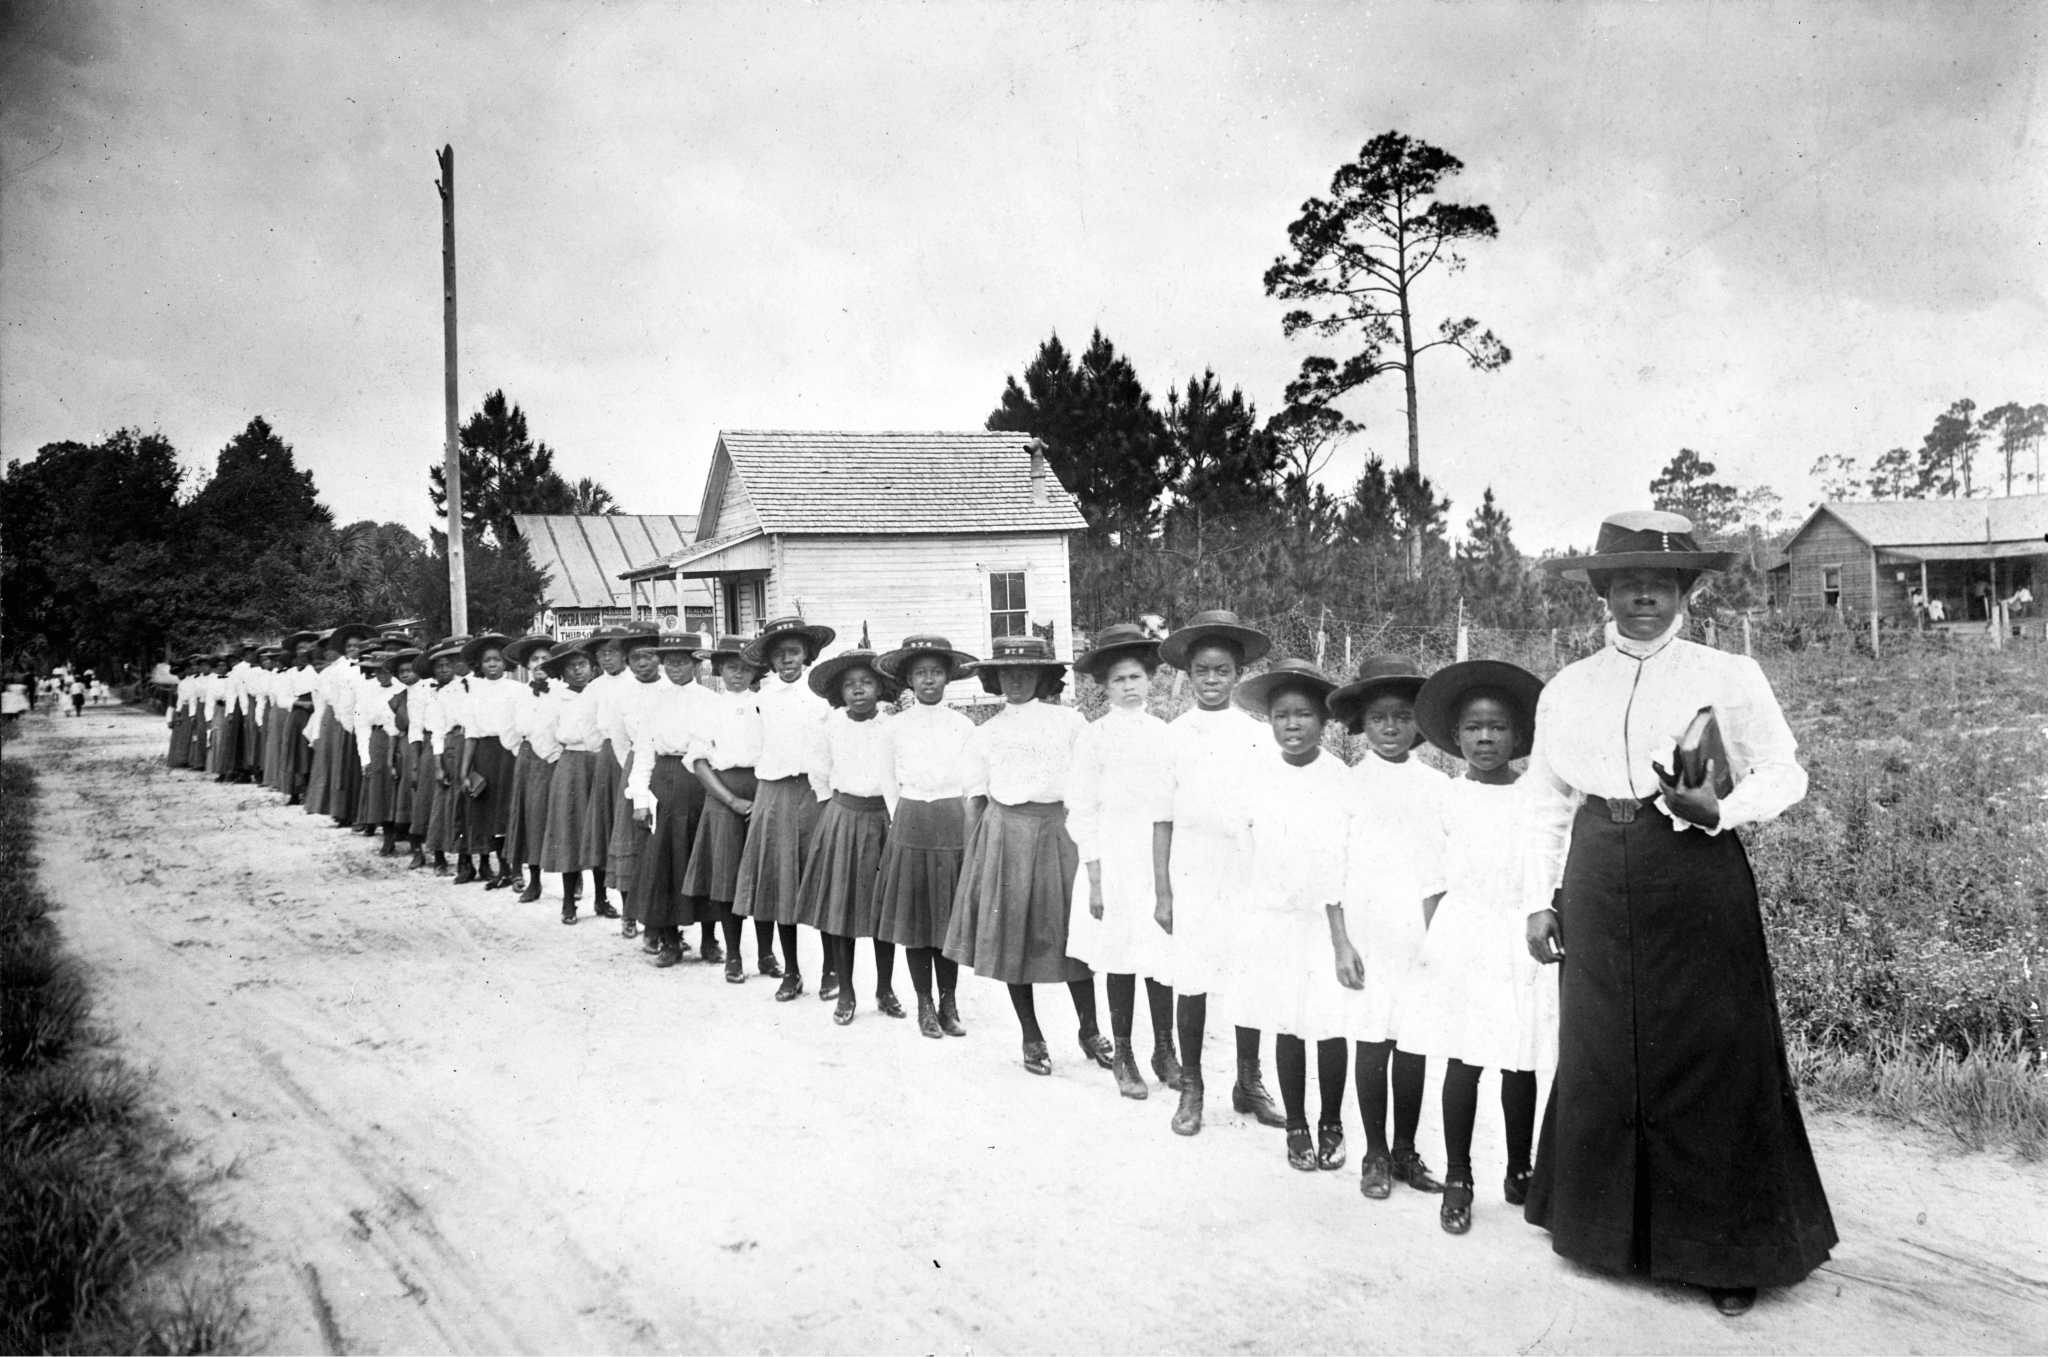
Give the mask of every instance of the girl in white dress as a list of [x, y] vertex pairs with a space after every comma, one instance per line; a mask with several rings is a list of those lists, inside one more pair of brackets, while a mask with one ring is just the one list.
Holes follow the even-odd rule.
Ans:
[[[1363, 660], [1356, 680], [1331, 694], [1329, 709], [1368, 747], [1353, 770], [1362, 826], [1393, 856], [1372, 881], [1361, 880], [1353, 894], [1361, 909], [1355, 916], [1365, 971], [1355, 1027], [1357, 1097], [1368, 1145], [1361, 1166], [1361, 1193], [1372, 1200], [1388, 1198], [1395, 1180], [1433, 1195], [1443, 1189], [1414, 1146], [1426, 1079], [1426, 1059], [1409, 1049], [1397, 1049], [1396, 1020], [1436, 896], [1442, 893], [1441, 823], [1448, 778], [1411, 754], [1424, 740], [1415, 720], [1415, 698], [1425, 679], [1408, 659], [1376, 654]], [[1393, 1104], [1393, 1139], [1388, 1138], [1390, 1084]]]
[[1174, 1049], [1173, 989], [1159, 978], [1167, 973], [1167, 936], [1154, 917], [1166, 882], [1172, 827], [1172, 747], [1165, 724], [1145, 710], [1152, 676], [1158, 666], [1159, 644], [1135, 625], [1122, 623], [1105, 628], [1075, 666], [1107, 691], [1109, 709], [1077, 739], [1067, 790], [1068, 826], [1080, 857], [1067, 933], [1067, 954], [1105, 975], [1114, 1044], [1112, 1071], [1122, 1096], [1143, 1100], [1150, 1092], [1139, 1071], [1132, 1048], [1137, 976], [1144, 975], [1154, 1039], [1152, 1069], [1162, 1084], [1177, 1089], [1182, 1073]]
[[1541, 681], [1519, 667], [1499, 661], [1468, 661], [1443, 668], [1423, 685], [1416, 702], [1417, 723], [1433, 744], [1464, 759], [1467, 771], [1450, 786], [1443, 817], [1444, 894], [1437, 905], [1398, 1018], [1403, 1046], [1446, 1061], [1442, 1097], [1447, 1163], [1439, 1222], [1448, 1233], [1463, 1234], [1470, 1228], [1474, 1183], [1471, 1147], [1480, 1074], [1485, 1067], [1501, 1070], [1501, 1101], [1508, 1151], [1505, 1198], [1519, 1207], [1528, 1191], [1536, 1108], [1536, 1070], [1556, 1064], [1556, 974], [1535, 961], [1526, 947], [1519, 838], [1525, 801], [1512, 760], [1529, 756]]

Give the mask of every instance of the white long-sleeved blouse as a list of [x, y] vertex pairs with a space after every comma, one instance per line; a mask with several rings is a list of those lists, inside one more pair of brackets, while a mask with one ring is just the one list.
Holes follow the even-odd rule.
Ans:
[[929, 803], [960, 798], [963, 790], [962, 773], [965, 746], [976, 728], [968, 716], [941, 703], [918, 703], [892, 718], [896, 781], [900, 797]]
[[1358, 798], [1361, 821], [1375, 841], [1383, 845], [1413, 873], [1413, 884], [1419, 896], [1432, 896], [1446, 889], [1444, 815], [1451, 779], [1413, 755], [1398, 763], [1383, 758], [1369, 749], [1353, 770], [1353, 794]]
[[447, 752], [448, 738], [455, 730], [462, 729], [467, 736], [469, 709], [469, 677], [457, 676], [437, 692], [437, 722], [431, 736], [434, 754], [438, 756]]
[[739, 768], [756, 768], [761, 754], [763, 731], [759, 694], [750, 690], [735, 692], [708, 689], [701, 729], [701, 742], [690, 754], [691, 761], [705, 760], [715, 772]]
[[379, 729], [395, 734], [397, 730], [397, 716], [390, 703], [403, 691], [395, 682], [388, 688], [371, 678], [359, 698], [354, 729], [358, 743], [358, 756], [363, 768], [368, 770], [371, 758], [370, 746], [373, 733]]
[[1066, 794], [1074, 747], [1087, 723], [1075, 708], [1039, 701], [1008, 705], [976, 728], [964, 751], [962, 774], [963, 795], [967, 797], [986, 796], [1005, 805], [1062, 801]]
[[1653, 760], [1670, 769], [1675, 743], [1701, 707], [1714, 708], [1735, 780], [1733, 791], [1721, 801], [1719, 828], [1707, 831], [1664, 811], [1676, 832], [1715, 832], [1771, 821], [1806, 795], [1807, 775], [1796, 759], [1796, 741], [1763, 673], [1755, 661], [1673, 637], [1640, 658], [1619, 646], [1612, 623], [1608, 648], [1566, 667], [1546, 686], [1538, 704], [1534, 746], [1523, 781], [1528, 784], [1523, 823], [1524, 873], [1522, 897], [1529, 912], [1547, 908], [1562, 877], [1572, 818], [1582, 800], [1589, 795], [1615, 800], [1650, 798], [1659, 791]]
[[1104, 823], [1111, 818], [1164, 822], [1172, 819], [1174, 746], [1166, 724], [1142, 709], [1111, 708], [1099, 719], [1085, 727], [1075, 741], [1065, 799], [1068, 811], [1067, 825], [1083, 863], [1100, 859]]
[[825, 720], [834, 712], [825, 699], [814, 693], [802, 676], [795, 682], [786, 683], [776, 676], [765, 678], [757, 695], [762, 727], [761, 749], [755, 765], [758, 778], [766, 781], [816, 773], [823, 756], [822, 746]]
[[494, 680], [473, 675], [466, 680], [467, 693], [462, 723], [466, 736], [471, 739], [497, 738], [510, 750], [517, 750], [519, 710], [528, 692], [524, 684], [513, 678], [502, 676]]
[[703, 727], [710, 695], [694, 683], [678, 685], [663, 678], [648, 686], [655, 689], [649, 699], [638, 701], [629, 709], [634, 721], [627, 737], [632, 755], [627, 781], [627, 797], [637, 806], [653, 806], [656, 801], [650, 785], [656, 759], [665, 755], [688, 759], [704, 740]]
[[555, 710], [554, 736], [562, 751], [599, 752], [604, 737], [597, 723], [597, 709], [590, 684], [579, 692], [564, 688], [559, 705]]
[[1246, 897], [1254, 910], [1321, 917], [1324, 907], [1343, 903], [1351, 880], [1351, 856], [1360, 837], [1359, 804], [1351, 774], [1343, 761], [1325, 749], [1308, 765], [1289, 764], [1275, 745], [1246, 765], [1244, 796], [1235, 803], [1246, 818], [1252, 851], [1251, 883]]
[[552, 764], [558, 760], [562, 751], [558, 730], [558, 724], [569, 689], [565, 683], [555, 680], [544, 693], [533, 694], [529, 688], [528, 704], [521, 717], [522, 737], [529, 748], [545, 762]]
[[821, 802], [837, 791], [853, 796], [883, 796], [891, 816], [895, 813], [899, 795], [892, 727], [898, 718], [878, 712], [865, 721], [855, 721], [844, 709], [834, 710], [824, 724], [820, 762], [812, 777], [813, 791]]

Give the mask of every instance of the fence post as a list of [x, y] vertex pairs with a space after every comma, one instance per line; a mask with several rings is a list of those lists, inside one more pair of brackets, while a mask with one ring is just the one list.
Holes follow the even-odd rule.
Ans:
[[1752, 656], [1753, 652], [1752, 645], [1752, 625], [1750, 615], [1746, 612], [1742, 617], [1743, 651], [1746, 657]]

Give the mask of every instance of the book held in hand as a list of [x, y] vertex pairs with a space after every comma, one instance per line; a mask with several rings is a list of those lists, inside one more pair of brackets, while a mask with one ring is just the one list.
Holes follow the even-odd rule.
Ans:
[[1672, 767], [1679, 785], [1688, 788], [1699, 787], [1707, 777], [1707, 764], [1714, 764], [1714, 791], [1717, 798], [1727, 797], [1735, 787], [1719, 725], [1712, 707], [1703, 706], [1694, 716], [1675, 744]]

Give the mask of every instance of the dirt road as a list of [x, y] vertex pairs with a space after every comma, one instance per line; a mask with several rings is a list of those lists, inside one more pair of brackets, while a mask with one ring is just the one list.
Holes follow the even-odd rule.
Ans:
[[137, 714], [96, 709], [81, 719], [27, 718], [5, 751], [40, 770], [43, 876], [67, 939], [96, 974], [99, 1014], [137, 1065], [150, 1071], [218, 1211], [242, 1236], [231, 1257], [265, 1349], [290, 1352], [643, 1351], [2042, 1351], [2045, 1315], [2045, 1191], [2042, 1171], [1884, 1124], [1820, 1115], [1810, 1124], [1844, 1243], [1825, 1270], [1732, 1323], [1688, 1289], [1606, 1279], [1563, 1263], [1499, 1196], [1499, 1114], [1483, 1099], [1480, 1202], [1469, 1237], [1444, 1236], [1431, 1198], [1361, 1199], [1355, 1172], [1303, 1175], [1286, 1167], [1280, 1136], [1228, 1112], [1228, 1043], [1211, 1045], [1211, 1124], [1193, 1141], [1170, 1135], [1171, 1094], [1131, 1103], [1073, 1049], [1063, 996], [1043, 995], [1057, 1068], [1050, 1081], [1025, 1075], [1001, 987], [964, 978], [965, 1040], [931, 1041], [871, 1011], [841, 1030], [815, 998], [780, 1006], [763, 980], [732, 988], [707, 966], [657, 972], [613, 929], [423, 874], [267, 794], [161, 768], [162, 726]]

